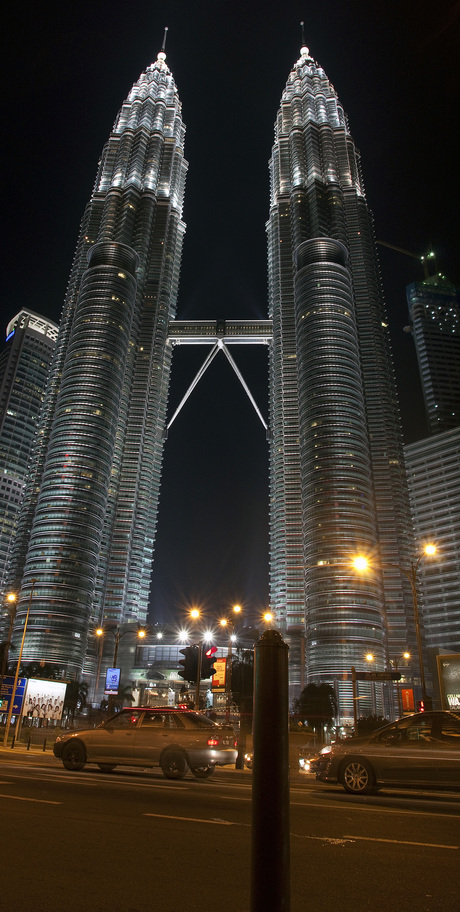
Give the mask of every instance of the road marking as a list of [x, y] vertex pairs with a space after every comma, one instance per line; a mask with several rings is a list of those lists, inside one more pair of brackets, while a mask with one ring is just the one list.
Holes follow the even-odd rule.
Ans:
[[54, 801], [39, 799], [24, 797], [5, 794], [0, 794], [0, 798], [6, 798], [15, 800], [32, 802], [37, 803], [43, 803], [56, 805], [60, 805], [63, 803], [59, 801]]
[[157, 814], [151, 813], [144, 813], [143, 816], [149, 816], [164, 819], [179, 820], [191, 822], [209, 823], [219, 825], [229, 826], [238, 825], [231, 822], [220, 819], [214, 818], [205, 819], [185, 817], [180, 816], [168, 815]]
[[[455, 818], [459, 814], [451, 813], [442, 813], [435, 810], [427, 811], [417, 809], [405, 808], [389, 808], [381, 806], [364, 806], [359, 804], [343, 803], [324, 804], [319, 801], [317, 803], [303, 802], [290, 802], [292, 807], [312, 808], [318, 810], [328, 810], [336, 812], [338, 810], [350, 813], [350, 810], [354, 811], [383, 814], [395, 814], [403, 816], [412, 816], [441, 817], [449, 819]], [[460, 805], [456, 802], [458, 806], [460, 812]]]
[[455, 845], [435, 844], [407, 841], [379, 838], [359, 836], [346, 836], [343, 838], [348, 839], [386, 843], [404, 845], [410, 845], [414, 846], [458, 850], [459, 846]]

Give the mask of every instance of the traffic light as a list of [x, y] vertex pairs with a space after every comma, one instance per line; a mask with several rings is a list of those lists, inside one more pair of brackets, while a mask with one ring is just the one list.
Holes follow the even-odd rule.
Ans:
[[210, 678], [214, 675], [216, 670], [214, 666], [216, 659], [215, 653], [217, 652], [217, 647], [212, 646], [208, 648], [203, 647], [202, 661], [201, 674], [201, 678], [204, 680]]
[[198, 646], [188, 646], [180, 650], [180, 653], [185, 657], [179, 661], [179, 676], [190, 683], [196, 683], [197, 679], [198, 663]]

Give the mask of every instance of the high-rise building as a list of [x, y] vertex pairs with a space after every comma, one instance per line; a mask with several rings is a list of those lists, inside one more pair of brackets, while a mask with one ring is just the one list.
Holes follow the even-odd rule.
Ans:
[[422, 611], [427, 647], [438, 652], [460, 652], [460, 594], [459, 590], [460, 568], [460, 421], [458, 426], [405, 446], [405, 451], [411, 506], [416, 537], [420, 542], [433, 542], [437, 549], [434, 558], [420, 563], [419, 572]]
[[405, 446], [411, 508], [416, 538], [421, 541], [433, 541], [437, 549], [434, 559], [420, 563], [419, 574], [422, 612], [427, 647], [436, 654], [460, 652], [460, 597], [458, 585], [460, 570], [460, 291], [443, 276], [438, 274], [421, 282], [412, 283], [406, 290], [410, 320], [410, 328], [415, 344], [430, 436]]
[[183, 152], [185, 130], [176, 86], [163, 50], [135, 83], [121, 109], [102, 154], [92, 195], [85, 211], [65, 301], [53, 365], [10, 569], [9, 584], [21, 590], [17, 619], [22, 627], [29, 602], [31, 607], [24, 649], [24, 661], [43, 659], [65, 669], [67, 674], [79, 676], [84, 668], [94, 669], [94, 625], [111, 621], [115, 627], [146, 620], [160, 477], [171, 353], [167, 340], [168, 322], [175, 314], [183, 236], [182, 206], [187, 166]]
[[[326, 681], [337, 686], [342, 716], [352, 715], [351, 667], [364, 668], [366, 651], [374, 655], [374, 668], [383, 669], [413, 643], [414, 625], [409, 584], [400, 569], [410, 561], [412, 542], [400, 423], [388, 328], [377, 261], [372, 216], [365, 198], [359, 155], [349, 131], [347, 119], [332, 84], [304, 46], [289, 76], [275, 125], [275, 140], [270, 164], [271, 198], [268, 224], [270, 317], [274, 320], [271, 365], [271, 604], [291, 647], [291, 683], [295, 689], [308, 681]], [[374, 557], [374, 572], [365, 579], [358, 578], [350, 563], [354, 554], [364, 551]]]
[[5, 343], [0, 355], [0, 586], [2, 586], [9, 552], [13, 541], [15, 523], [22, 498], [30, 455], [34, 439], [51, 361], [57, 338], [58, 328], [55, 323], [27, 309], [23, 309], [8, 323]]
[[460, 291], [442, 275], [438, 274], [421, 282], [415, 282], [409, 285], [406, 290], [410, 321], [410, 327], [415, 344], [430, 434], [437, 434], [460, 425]]
[[[411, 531], [400, 427], [387, 324], [375, 248], [372, 217], [365, 198], [359, 159], [341, 104], [324, 72], [304, 46], [283, 93], [271, 163], [271, 201], [268, 225], [270, 321], [232, 327], [222, 320], [213, 327], [174, 323], [184, 225], [181, 218], [186, 169], [183, 153], [184, 129], [177, 92], [163, 52], [137, 81], [123, 106], [102, 155], [94, 190], [84, 215], [31, 474], [17, 533], [10, 578], [22, 591], [17, 615], [22, 622], [31, 604], [24, 658], [51, 661], [73, 675], [94, 671], [96, 659], [92, 624], [111, 624], [116, 628], [146, 619], [159, 486], [172, 344], [202, 337], [215, 345], [209, 358], [232, 342], [266, 342], [273, 332], [270, 363], [271, 537], [271, 596], [279, 627], [290, 643], [291, 694], [295, 697], [306, 680], [331, 682], [338, 690], [341, 720], [353, 718], [351, 667], [364, 668], [366, 653], [372, 652], [376, 671], [385, 668], [415, 641], [410, 584], [401, 569], [411, 558]], [[363, 579], [351, 568], [351, 558], [364, 551], [373, 558], [372, 572]], [[381, 690], [374, 708], [383, 709]]]

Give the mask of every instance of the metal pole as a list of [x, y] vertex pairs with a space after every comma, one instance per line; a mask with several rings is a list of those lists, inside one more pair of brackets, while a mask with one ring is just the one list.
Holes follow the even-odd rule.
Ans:
[[30, 609], [36, 580], [32, 579], [32, 586], [24, 626], [22, 640], [17, 663], [15, 676], [10, 703], [4, 737], [3, 746], [7, 747], [8, 736], [16, 693], [19, 672], [27, 627]]
[[[120, 639], [122, 635], [118, 629], [114, 634], [115, 640], [115, 645], [113, 659], [113, 668], [117, 667], [116, 665], [118, 653], [118, 648]], [[113, 694], [109, 694], [108, 705], [108, 717], [113, 713], [113, 707], [114, 701]]]
[[352, 692], [353, 708], [354, 730], [356, 736], [358, 732], [357, 729], [357, 701], [356, 674], [356, 670], [354, 666], [351, 667], [352, 681]]
[[289, 795], [289, 733], [288, 648], [277, 631], [268, 629], [262, 635], [255, 647], [254, 682], [253, 776], [252, 795], [251, 895], [250, 912], [266, 912], [271, 909], [280, 912], [290, 912], [290, 818]]
[[227, 653], [226, 674], [226, 724], [230, 722], [231, 699], [232, 695], [231, 689], [232, 667], [232, 643], [231, 634], [230, 634]]
[[413, 602], [413, 608], [417, 646], [422, 694], [423, 700], [426, 708], [427, 696], [422, 647], [420, 624], [417, 594], [417, 571], [420, 560], [415, 564], [411, 562], [411, 573], [407, 575], [410, 580], [412, 590]]
[[202, 656], [203, 643], [200, 641], [197, 647], [198, 648], [197, 663], [197, 679], [195, 691], [195, 711], [199, 711], [200, 707], [200, 686], [201, 678]]

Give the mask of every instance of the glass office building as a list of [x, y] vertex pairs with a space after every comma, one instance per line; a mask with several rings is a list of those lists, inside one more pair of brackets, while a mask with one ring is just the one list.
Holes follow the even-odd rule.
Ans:
[[406, 291], [410, 320], [410, 328], [415, 344], [430, 434], [436, 434], [460, 426], [460, 291], [442, 275], [438, 274], [421, 282], [415, 282], [408, 286]]
[[5, 572], [14, 535], [15, 525], [26, 481], [29, 460], [34, 440], [58, 330], [55, 323], [25, 308], [9, 321], [6, 330], [6, 339], [0, 355], [0, 586], [3, 587]]
[[[271, 600], [280, 628], [291, 646], [291, 685], [293, 695], [308, 681], [327, 681], [337, 688], [342, 718], [352, 716], [351, 667], [364, 669], [366, 652], [373, 653], [376, 669], [383, 669], [414, 640], [412, 602], [407, 580], [399, 570], [411, 557], [411, 528], [398, 407], [388, 329], [375, 246], [372, 216], [366, 201], [359, 156], [349, 130], [346, 115], [326, 74], [304, 46], [285, 86], [275, 126], [275, 139], [270, 164], [271, 198], [268, 224], [269, 298], [273, 335], [270, 377], [271, 427]], [[352, 557], [361, 551], [373, 558], [373, 572], [363, 579], [351, 568]]]
[[17, 627], [22, 628], [29, 601], [31, 605], [23, 661], [43, 659], [65, 669], [67, 675], [79, 677], [83, 669], [95, 669], [94, 625], [105, 623], [115, 626], [146, 620], [160, 478], [171, 352], [167, 337], [168, 323], [175, 315], [184, 227], [182, 210], [187, 164], [184, 158], [184, 126], [176, 87], [163, 50], [135, 83], [119, 113], [101, 157], [94, 188], [84, 214], [64, 306], [57, 345], [9, 575], [9, 585], [21, 590]]

